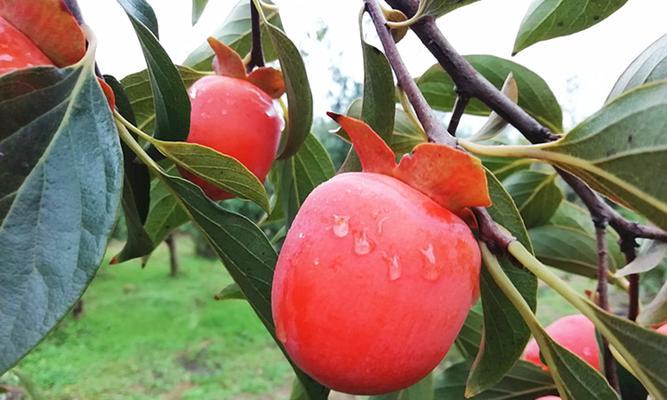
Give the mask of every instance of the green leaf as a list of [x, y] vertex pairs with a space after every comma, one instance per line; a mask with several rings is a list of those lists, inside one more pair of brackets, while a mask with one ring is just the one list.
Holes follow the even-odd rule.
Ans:
[[231, 283], [224, 288], [218, 293], [214, 296], [215, 300], [220, 300], [218, 301], [236, 299], [241, 300], [245, 300], [246, 298], [243, 292], [240, 287], [237, 283]]
[[94, 74], [94, 55], [95, 43], [91, 40], [86, 56], [79, 63], [63, 69], [43, 68], [22, 70], [0, 77], [0, 186], [0, 270], [3, 274], [0, 295], [0, 375], [11, 367], [44, 338], [80, 297], [95, 274], [103, 258], [108, 238], [115, 224], [122, 187], [122, 157], [116, 131], [106, 98], [100, 89]]
[[[127, 240], [124, 246], [118, 254], [111, 259], [112, 264], [122, 262], [131, 259], [141, 257], [151, 252], [158, 245], [153, 243], [151, 238], [144, 228], [142, 219], [136, 207], [135, 200], [135, 195], [131, 184], [126, 174], [124, 181], [122, 201], [122, 205], [124, 212], [127, 229]], [[150, 181], [145, 182], [150, 188]]]
[[563, 194], [556, 183], [557, 174], [544, 172], [533, 170], [522, 170], [508, 177], [503, 183], [506, 189], [511, 195], [519, 210], [527, 228], [531, 228], [543, 225], [549, 221], [558, 208], [563, 198]]
[[159, 32], [157, 19], [153, 9], [146, 0], [118, 0], [121, 5], [131, 17], [144, 26], [157, 38], [159, 39]]
[[392, 69], [385, 55], [379, 50], [366, 42], [363, 38], [362, 28], [360, 25], [361, 41], [364, 64], [364, 80], [362, 106], [361, 115], [363, 120], [387, 143], [391, 143], [391, 139], [394, 128], [395, 108], [395, 103], [393, 97], [387, 94], [393, 93], [395, 89]]
[[[139, 72], [129, 75], [122, 79], [121, 82], [129, 99], [136, 118], [136, 126], [145, 132], [154, 133], [156, 117], [153, 94], [152, 90], [148, 70], [144, 70]], [[183, 66], [177, 66], [180, 78], [187, 89], [199, 79], [209, 74], [207, 73], [199, 72]]]
[[315, 187], [329, 179], [335, 174], [335, 170], [332, 160], [324, 147], [313, 134], [309, 134], [298, 152], [292, 157], [286, 160], [281, 161], [281, 170], [282, 174], [280, 186], [278, 190], [284, 212], [290, 225], [299, 208], [306, 198]]
[[[549, 266], [590, 278], [597, 278], [597, 244], [594, 227], [589, 212], [571, 202], [563, 201], [547, 225], [530, 229], [529, 231], [535, 254], [540, 261]], [[619, 237], [615, 232], [610, 230], [607, 235], [610, 271], [615, 271], [624, 265], [625, 259], [617, 244]], [[615, 279], [610, 275], [610, 279], [613, 283]]]
[[161, 141], [145, 136], [144, 139], [149, 140], [157, 149], [181, 168], [200, 177], [222, 189], [243, 198], [251, 200], [268, 212], [270, 208], [267, 192], [263, 185], [256, 176], [239, 161], [232, 157], [221, 153], [211, 148], [194, 143]]
[[472, 308], [469, 313], [464, 324], [459, 333], [455, 341], [455, 345], [463, 357], [472, 361], [475, 357], [478, 351], [482, 339], [483, 321], [483, 317], [482, 313], [474, 308]]
[[408, 388], [395, 392], [380, 395], [370, 396], [369, 400], [434, 400], [433, 380], [433, 376], [431, 372], [428, 375]]
[[[473, 364], [467, 383], [466, 394], [476, 395], [496, 385], [514, 365], [521, 355], [530, 337], [530, 331], [521, 316], [484, 268], [481, 274], [481, 292], [484, 320], [483, 337], [479, 352]], [[521, 242], [527, 247], [531, 246], [529, 237], [522, 219], [512, 199], [495, 177], [487, 172], [489, 191], [493, 204], [488, 210], [494, 221], [505, 227]], [[536, 305], [537, 280], [530, 272], [515, 265], [509, 256], [504, 255], [499, 260], [503, 269], [534, 311]]]
[[[545, 81], [539, 76], [530, 70], [512, 61], [490, 55], [470, 55], [464, 57], [470, 62], [474, 68], [500, 90], [506, 78], [511, 72], [516, 82], [519, 94], [518, 105], [544, 125], [556, 132], [562, 131], [562, 112], [557, 100]], [[449, 76], [439, 64], [435, 64], [417, 79], [417, 84], [431, 106], [440, 111], [451, 112], [456, 98], [455, 85]], [[483, 103], [476, 99], [472, 99], [467, 106], [465, 112], [474, 115], [489, 115], [490, 111]]]
[[626, 276], [631, 274], [635, 274], [647, 272], [659, 266], [667, 254], [667, 243], [650, 240], [646, 245], [642, 246], [635, 259], [629, 263], [624, 267], [616, 272], [616, 276]]
[[263, 32], [270, 38], [278, 58], [285, 82], [288, 105], [287, 127], [285, 133], [286, 140], [284, 142], [278, 158], [286, 158], [295, 154], [310, 132], [313, 118], [313, 100], [304, 64], [298, 49], [281, 29], [269, 23], [265, 23]]
[[203, 12], [208, 2], [208, 0], [192, 0], [192, 24], [193, 26], [197, 23]]
[[[550, 376], [540, 368], [530, 363], [519, 360], [512, 368], [496, 385], [476, 396], [469, 398], [473, 400], [533, 400], [541, 396], [556, 394], [556, 388]], [[470, 371], [471, 365], [469, 361], [464, 361], [448, 368], [436, 377], [434, 388], [436, 399], [464, 399], [466, 377]]]
[[522, 170], [530, 168], [533, 162], [532, 160], [518, 158], [502, 157], [480, 156], [480, 159], [485, 167], [491, 171], [499, 180], [503, 180], [514, 173]]
[[[492, 139], [501, 133], [508, 124], [508, 122], [494, 111], [492, 111], [484, 125], [471, 137], [467, 140], [476, 141], [484, 141]], [[510, 99], [513, 103], [517, 104], [519, 96], [518, 87], [512, 73], [510, 73], [505, 80], [501, 89], [501, 93]]]
[[444, 15], [460, 7], [468, 5], [476, 2], [480, 0], [423, 0], [424, 3], [423, 8], [423, 15], [428, 15], [436, 17], [436, 18]]
[[561, 140], [543, 146], [535, 151], [529, 147], [528, 153], [535, 157], [546, 159], [580, 177], [595, 189], [624, 205], [639, 212], [663, 229], [667, 229], [667, 185], [658, 184], [660, 171], [667, 170], [667, 84], [666, 80], [635, 89], [617, 98], [599, 111], [576, 127]]
[[[252, 44], [252, 40], [250, 4], [250, 0], [239, 0], [235, 7], [227, 17], [220, 28], [211, 35], [229, 46], [242, 56], [250, 52]], [[204, 42], [187, 57], [183, 64], [201, 71], [212, 71], [212, 66], [213, 52], [208, 43]], [[270, 39], [265, 35], [262, 36], [262, 46], [264, 53], [265, 61], [274, 61], [277, 57]], [[282, 27], [280, 16], [276, 10], [263, 10], [269, 22], [275, 26]]]
[[642, 85], [646, 83], [667, 79], [667, 34], [665, 34], [641, 53], [621, 75], [608, 96], [607, 102], [627, 91], [631, 89]]
[[145, 16], [150, 6], [143, 0], [117, 0], [125, 10], [133, 26], [141, 45], [148, 68], [150, 84], [152, 90], [156, 120], [156, 126], [155, 137], [162, 140], [179, 141], [184, 141], [189, 132], [190, 120], [190, 101], [185, 88], [178, 72], [167, 53], [160, 44], [156, 36], [146, 24]]
[[612, 14], [625, 4], [628, 0], [534, 0], [523, 19], [515, 41], [513, 55], [537, 42], [582, 31], [600, 22]]
[[650, 303], [643, 307], [637, 319], [637, 322], [643, 325], [655, 325], [667, 322], [667, 282], [665, 282], [662, 287]]

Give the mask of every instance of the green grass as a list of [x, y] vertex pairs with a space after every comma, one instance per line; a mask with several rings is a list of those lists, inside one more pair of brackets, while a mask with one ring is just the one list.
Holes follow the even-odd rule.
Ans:
[[[92, 284], [83, 297], [85, 312], [79, 320], [69, 316], [36, 348], [19, 365], [19, 370], [33, 382], [44, 399], [64, 400], [68, 399], [163, 399], [167, 400], [186, 399], [288, 399], [293, 374], [290, 367], [248, 304], [243, 301], [215, 301], [212, 296], [232, 281], [219, 261], [197, 257], [192, 254], [192, 244], [185, 238], [178, 241], [181, 266], [180, 276], [173, 278], [168, 276], [168, 256], [165, 247], [158, 249], [144, 270], [136, 261], [114, 266], [104, 263]], [[547, 324], [560, 316], [577, 312], [551, 289], [540, 285], [538, 316], [541, 322]], [[594, 289], [594, 283], [587, 279], [569, 276], [569, 282], [580, 294], [585, 289]], [[117, 243], [111, 247], [109, 256], [120, 249]]]
[[[219, 262], [192, 256], [189, 244], [180, 246], [181, 274], [175, 278], [168, 277], [167, 252], [161, 248], [143, 270], [136, 261], [114, 266], [104, 263], [95, 279], [83, 297], [85, 310], [79, 321], [69, 316], [34, 350], [18, 366], [34, 382], [45, 399], [262, 399], [285, 398], [291, 381], [292, 370], [247, 303], [243, 301], [213, 301], [213, 295], [232, 281]], [[109, 253], [119, 249], [115, 245]]]

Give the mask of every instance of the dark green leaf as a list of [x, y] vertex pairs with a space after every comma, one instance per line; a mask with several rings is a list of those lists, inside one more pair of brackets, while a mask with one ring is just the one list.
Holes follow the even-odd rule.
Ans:
[[155, 137], [163, 140], [184, 141], [189, 132], [190, 120], [190, 101], [185, 88], [177, 70], [167, 53], [160, 44], [156, 36], [146, 24], [146, 9], [151, 7], [143, 0], [118, 0], [125, 10], [134, 28], [142, 48], [148, 69], [151, 89], [152, 89], [156, 119], [156, 126]]
[[[251, 36], [251, 27], [250, 4], [250, 0], [239, 0], [237, 4], [225, 20], [222, 25], [212, 36], [229, 46], [242, 56], [250, 52], [252, 43]], [[213, 52], [208, 43], [204, 42], [186, 58], [183, 64], [201, 71], [212, 71], [212, 66]], [[266, 61], [274, 61], [277, 57], [270, 39], [265, 35], [262, 36], [262, 45]], [[264, 13], [269, 22], [275, 26], [282, 27], [279, 14], [274, 10], [265, 10]]]
[[444, 15], [460, 7], [474, 3], [480, 0], [423, 0], [424, 3], [423, 8], [423, 15], [430, 15], [436, 17], [436, 18]]
[[[541, 396], [556, 394], [556, 388], [550, 376], [540, 368], [530, 363], [520, 360], [496, 385], [476, 396], [469, 398], [473, 400], [533, 400]], [[435, 379], [435, 398], [444, 400], [453, 399], [464, 399], [465, 383], [471, 367], [470, 362], [465, 361], [448, 368]]]
[[531, 45], [541, 41], [574, 33], [584, 30], [600, 22], [612, 14], [625, 4], [628, 0], [535, 0], [531, 5], [522, 22], [515, 41], [513, 53], [515, 54]]
[[428, 375], [413, 385], [405, 389], [395, 392], [379, 395], [369, 397], [369, 400], [434, 400], [433, 380], [433, 376], [430, 372]]
[[126, 11], [129, 14], [141, 24], [145, 26], [155, 37], [159, 39], [159, 34], [157, 18], [150, 4], [145, 0], [118, 0], [119, 2]]
[[608, 96], [607, 103], [619, 95], [631, 89], [646, 83], [667, 79], [667, 34], [665, 34], [640, 54], [630, 65], [619, 78]]
[[192, 0], [192, 24], [193, 26], [197, 23], [203, 12], [208, 2], [208, 0]]
[[547, 145], [536, 151], [530, 148], [524, 148], [534, 157], [545, 159], [566, 169], [583, 179], [595, 189], [626, 206], [639, 212], [663, 229], [667, 229], [667, 185], [657, 184], [659, 172], [667, 169], [667, 81], [661, 81], [637, 88], [617, 98], [591, 117], [577, 126], [562, 139]]
[[527, 228], [531, 228], [543, 225], [549, 221], [558, 208], [563, 198], [563, 195], [560, 189], [556, 184], [556, 174], [543, 172], [534, 170], [522, 170], [508, 177], [503, 183], [506, 189], [511, 195], [519, 210]]
[[218, 293], [214, 296], [215, 300], [226, 300], [237, 299], [244, 300], [246, 299], [244, 294], [240, 287], [237, 283], [231, 283], [224, 288]]
[[457, 337], [455, 343], [459, 351], [463, 357], [472, 361], [478, 352], [482, 338], [483, 322], [483, 317], [482, 313], [474, 308], [472, 308], [469, 313], [464, 324]]
[[279, 158], [287, 158], [296, 153], [310, 132], [313, 118], [313, 100], [304, 64], [298, 49], [281, 29], [269, 23], [265, 23], [263, 33], [270, 37], [278, 58], [285, 82], [288, 105], [287, 127], [285, 133], [286, 137]]
[[45, 336], [68, 311], [81, 295], [95, 274], [103, 258], [108, 238], [115, 224], [122, 187], [122, 156], [117, 134], [107, 101], [96, 80], [94, 73], [94, 43], [90, 42], [86, 57], [77, 64], [63, 69], [43, 68], [20, 71], [0, 77], [0, 197], [0, 269], [2, 276], [0, 295], [0, 375], [12, 366]]
[[283, 209], [290, 224], [298, 210], [308, 195], [315, 187], [329, 179], [336, 173], [333, 164], [329, 155], [324, 147], [314, 135], [309, 134], [298, 152], [292, 157], [286, 160], [281, 161], [281, 169], [282, 173], [280, 186], [279, 190]]
[[[144, 70], [139, 72], [129, 75], [122, 79], [121, 82], [130, 101], [130, 103], [136, 117], [136, 126], [143, 131], [150, 133], [154, 132], [156, 116], [155, 111], [154, 100], [148, 70]], [[188, 88], [197, 80], [209, 74], [193, 70], [187, 67], [177, 66], [178, 72], [185, 87]]]
[[[482, 343], [468, 378], [466, 392], [473, 396], [495, 386], [513, 366], [521, 355], [530, 337], [530, 331], [516, 309], [500, 289], [484, 268], [481, 275], [481, 292], [484, 320], [484, 326]], [[526, 248], [531, 248], [530, 240], [522, 219], [512, 199], [495, 177], [491, 173], [487, 173], [490, 194], [493, 204], [488, 210], [494, 220], [509, 230]], [[498, 259], [504, 271], [534, 311], [536, 305], [537, 279], [530, 272], [515, 265], [507, 255]]]
[[361, 41], [364, 63], [364, 85], [361, 115], [363, 120], [387, 143], [391, 143], [392, 134], [394, 129], [395, 101], [389, 94], [395, 91], [392, 69], [384, 54], [379, 50], [365, 42], [362, 36]]
[[[489, 55], [470, 55], [465, 57], [472, 65], [478, 71], [495, 86], [500, 89], [508, 75], [512, 73], [517, 84], [519, 95], [518, 104], [541, 123], [554, 131], [562, 131], [562, 111], [554, 95], [544, 80], [532, 71], [512, 61]], [[431, 106], [440, 111], [451, 112], [456, 97], [455, 86], [449, 75], [437, 64], [427, 70], [422, 76], [417, 79], [417, 84]], [[477, 115], [487, 115], [491, 112], [484, 104], [473, 98], [466, 108], [465, 113]]]

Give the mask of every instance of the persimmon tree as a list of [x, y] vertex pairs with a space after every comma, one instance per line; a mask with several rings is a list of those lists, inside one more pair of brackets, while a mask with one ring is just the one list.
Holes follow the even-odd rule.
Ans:
[[[667, 335], [667, 286], [643, 305], [639, 293], [641, 275], [661, 265], [667, 239], [667, 34], [643, 51], [611, 87], [605, 106], [565, 133], [559, 103], [543, 78], [511, 60], [488, 55], [460, 56], [436, 25], [436, 18], [477, 0], [359, 0], [359, 27], [364, 69], [363, 97], [350, 103], [346, 115], [328, 114], [342, 127], [336, 134], [354, 145], [339, 172], [312, 129], [313, 116], [327, 112], [314, 109], [303, 58], [283, 28], [278, 5], [257, 0], [240, 0], [218, 31], [177, 66], [159, 43], [158, 21], [146, 0], [117, 0], [131, 22], [146, 59], [146, 69], [118, 80], [102, 73], [95, 63], [95, 27], [86, 26], [75, 0], [0, 0], [0, 153], [0, 371], [9, 370], [48, 334], [80, 297], [101, 265], [110, 233], [122, 212], [129, 238], [112, 263], [148, 257], [175, 228], [190, 221], [202, 232], [235, 282], [215, 297], [247, 300], [292, 365], [296, 375], [292, 399], [326, 399], [331, 389], [371, 395], [376, 399], [512, 398], [612, 399], [667, 398]], [[550, 38], [574, 34], [601, 21], [624, 5], [625, 0], [560, 1], [536, 0], [520, 25], [513, 53]], [[575, 307], [581, 314], [545, 329], [536, 318], [538, 280]], [[410, 29], [432, 54], [436, 63], [416, 79], [409, 75], [396, 44]], [[464, 113], [487, 117], [487, 123], [471, 137], [457, 137], [457, 128]], [[257, 219], [224, 208], [228, 197], [247, 199], [263, 211]], [[578, 293], [561, 278], [566, 273], [597, 280], [595, 292]], [[455, 351], [463, 361], [434, 370], [445, 356]], [[193, 0], [193, 25], [204, 10], [207, 0]], [[609, 298], [610, 288], [627, 298], [627, 310]], [[381, 49], [367, 43], [367, 35], [377, 35]], [[437, 110], [449, 113], [446, 125]], [[573, 344], [572, 332], [582, 339]]]

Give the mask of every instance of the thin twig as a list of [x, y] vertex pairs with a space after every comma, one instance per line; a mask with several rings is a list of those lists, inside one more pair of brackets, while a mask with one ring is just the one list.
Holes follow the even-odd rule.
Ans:
[[453, 109], [452, 114], [449, 125], [447, 129], [451, 136], [456, 136], [456, 132], [462, 116], [468, 103], [470, 98], [466, 94], [460, 93], [457, 97]]
[[[636, 321], [640, 308], [640, 304], [639, 300], [640, 290], [639, 284], [640, 282], [640, 278], [639, 274], [630, 274], [628, 277], [629, 286], [628, 295], [628, 311], [627, 318], [633, 321]], [[625, 256], [626, 264], [628, 264], [636, 258], [636, 242], [628, 243], [620, 242], [621, 248]]]
[[365, 6], [373, 22], [380, 40], [383, 46], [385, 54], [395, 74], [400, 88], [405, 92], [427, 135], [431, 141], [452, 146], [456, 146], [456, 140], [446, 132], [445, 128], [435, 116], [418, 87], [410, 75], [406, 67], [401, 58], [393, 38], [389, 29], [386, 25], [387, 22], [380, 6], [376, 0], [365, 0]]
[[[514, 103], [473, 68], [471, 64], [454, 49], [438, 28], [433, 17], [425, 16], [410, 27], [431, 52], [446, 72], [450, 75], [456, 86], [458, 92], [480, 100], [516, 128], [532, 143], [543, 143], [556, 140], [560, 137], [554, 134], [546, 127], [542, 125], [519, 106]], [[640, 238], [650, 238], [667, 242], [667, 232], [651, 226], [643, 225], [627, 220], [619, 214], [579, 178], [573, 176], [559, 169], [559, 172], [581, 199], [590, 211], [593, 218], [602, 218], [608, 220], [611, 227], [625, 240]], [[411, 0], [386, 0], [391, 6], [398, 9], [410, 17], [417, 11], [419, 1]]]
[[248, 73], [255, 67], [261, 67], [265, 66], [261, 41], [261, 30], [259, 13], [253, 0], [250, 0], [251, 14], [252, 42], [251, 57], [247, 67]]

